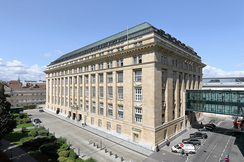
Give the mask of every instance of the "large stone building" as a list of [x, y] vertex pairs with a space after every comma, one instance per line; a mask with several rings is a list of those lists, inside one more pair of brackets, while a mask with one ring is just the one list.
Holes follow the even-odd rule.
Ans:
[[[201, 89], [202, 69], [205, 65], [201, 61], [201, 59], [193, 49], [160, 29], [158, 29], [146, 22], [76, 50], [66, 54], [51, 63], [46, 69], [47, 97], [46, 109], [51, 111], [60, 115], [70, 117], [71, 120], [85, 121], [88, 125], [150, 149], [154, 149], [157, 144], [162, 144], [166, 138], [172, 137], [185, 129], [189, 124], [189, 120], [185, 113], [185, 98], [184, 93], [185, 89]], [[199, 118], [201, 114], [195, 114]]]
[[31, 82], [31, 83], [27, 81], [19, 82], [21, 81], [11, 81], [9, 82], [4, 83], [5, 94], [9, 95], [11, 97], [7, 97], [7, 99], [11, 104], [12, 107], [21, 107], [29, 105], [35, 105], [39, 106], [40, 105], [44, 105], [46, 102], [46, 85], [44, 81], [44, 84], [39, 82]]

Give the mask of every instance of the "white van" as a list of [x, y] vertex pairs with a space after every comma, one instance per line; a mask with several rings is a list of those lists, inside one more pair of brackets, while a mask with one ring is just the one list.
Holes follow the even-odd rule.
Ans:
[[173, 145], [171, 149], [173, 153], [174, 152], [182, 152], [182, 148], [185, 152], [192, 154], [195, 154], [196, 153], [195, 146], [191, 144], [186, 144], [180, 143], [178, 144], [174, 146]]

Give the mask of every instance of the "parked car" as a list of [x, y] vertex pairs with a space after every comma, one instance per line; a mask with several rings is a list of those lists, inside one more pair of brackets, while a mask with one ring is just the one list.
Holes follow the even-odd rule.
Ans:
[[34, 123], [37, 124], [37, 123], [41, 123], [41, 120], [37, 118], [38, 119], [34, 119]]
[[39, 112], [44, 112], [44, 110], [43, 109], [39, 109]]
[[195, 132], [195, 133], [190, 134], [190, 138], [201, 138], [201, 139], [205, 138], [206, 139], [208, 137], [206, 133], [199, 132]]
[[216, 127], [216, 125], [214, 124], [206, 124], [203, 126], [207, 127], [211, 127], [213, 129], [217, 128]]
[[186, 144], [180, 143], [174, 146], [172, 146], [171, 151], [174, 152], [182, 152], [182, 148], [185, 152], [187, 152], [191, 154], [195, 154], [196, 153], [195, 146], [191, 144]]
[[193, 138], [187, 138], [189, 139], [184, 139], [183, 138], [182, 143], [187, 144], [200, 145], [201, 145], [201, 141], [199, 139]]
[[203, 128], [199, 128], [198, 131], [209, 131], [211, 130], [205, 127]]

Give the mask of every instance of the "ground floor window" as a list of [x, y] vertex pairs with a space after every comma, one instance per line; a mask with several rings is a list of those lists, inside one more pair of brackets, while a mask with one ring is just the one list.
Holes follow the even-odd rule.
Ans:
[[117, 125], [117, 133], [121, 134], [121, 125]]
[[109, 122], [107, 122], [107, 130], [111, 130], [111, 123]]
[[102, 120], [100, 118], [98, 121], [98, 126], [101, 127], [102, 127]]

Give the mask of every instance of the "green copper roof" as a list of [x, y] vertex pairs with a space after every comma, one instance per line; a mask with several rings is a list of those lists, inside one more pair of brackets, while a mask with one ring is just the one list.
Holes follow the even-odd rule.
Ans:
[[149, 33], [154, 32], [156, 33], [165, 39], [173, 43], [182, 49], [193, 54], [200, 58], [194, 50], [175, 38], [171, 36], [172, 35], [166, 33], [162, 30], [156, 28], [150, 24], [146, 22], [143, 23], [138, 25], [134, 27], [130, 28], [118, 33], [98, 41], [89, 45], [83, 47], [76, 50], [63, 55], [51, 63], [50, 65], [53, 65], [57, 63], [81, 56], [82, 55], [102, 49], [122, 42], [127, 41], [127, 36], [128, 34], [128, 39], [132, 39]]
[[[93, 48], [106, 43], [123, 37], [127, 36], [127, 29], [123, 31], [108, 37], [96, 42], [91, 44], [78, 49], [74, 51], [68, 53], [64, 55], [63, 55], [53, 62], [50, 64], [56, 64], [54, 63], [58, 62], [63, 59], [71, 57], [76, 54], [78, 54], [82, 52]], [[146, 22], [143, 23], [138, 25], [134, 27], [128, 29], [128, 35], [134, 33], [138, 31], [152, 27], [153, 27], [153, 26]]]

